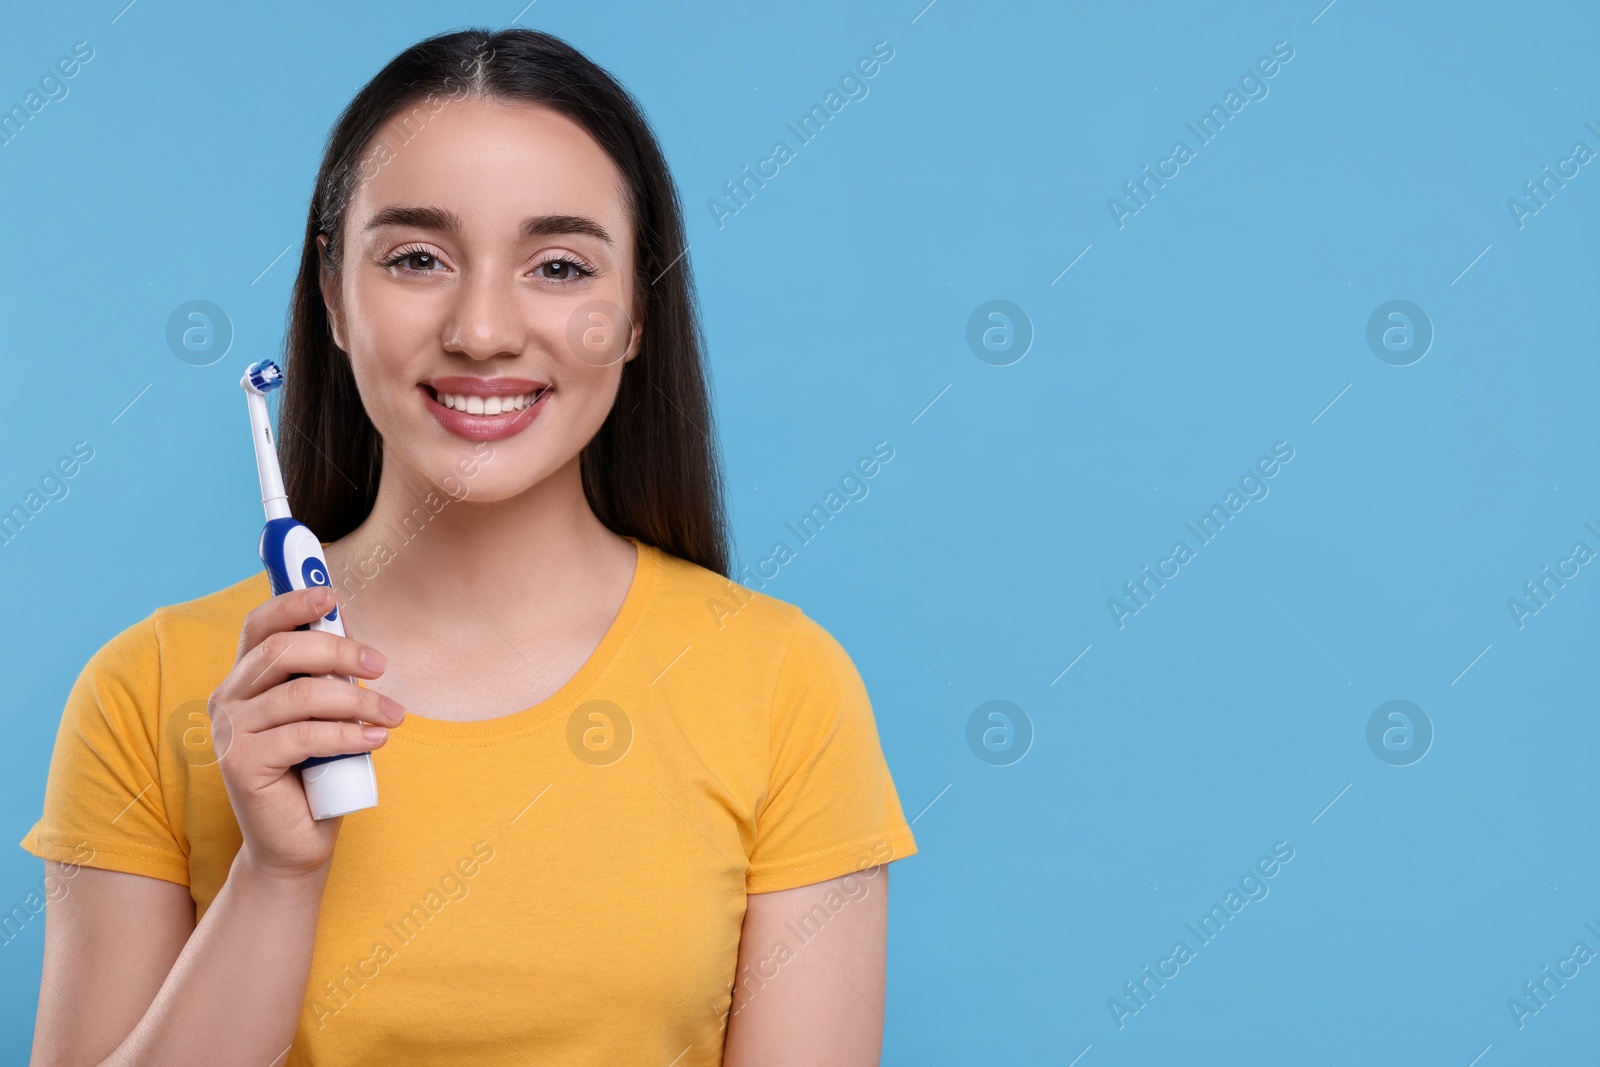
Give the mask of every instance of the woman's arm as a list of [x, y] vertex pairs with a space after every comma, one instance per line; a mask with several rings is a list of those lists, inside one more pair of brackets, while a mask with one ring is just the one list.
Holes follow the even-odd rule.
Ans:
[[254, 870], [241, 852], [205, 918], [196, 927], [191, 897], [186, 887], [136, 875], [80, 868], [64, 898], [47, 905], [44, 976], [32, 1064], [113, 1067], [156, 1064], [174, 1067], [233, 1064], [268, 1067], [281, 1063], [295, 1031], [305, 995], [321, 899], [328, 871], [293, 879]]
[[862, 1067], [879, 1064], [884, 1023], [888, 867], [884, 864], [818, 884], [749, 896], [742, 932], [737, 976], [727, 1029], [723, 1067], [796, 1067], [825, 1064], [829, 1067]]
[[337, 606], [331, 588], [317, 586], [280, 594], [252, 610], [244, 619], [236, 664], [208, 701], [208, 714], [228, 727], [217, 764], [243, 839], [222, 888], [198, 925], [185, 888], [119, 872], [78, 869], [69, 892], [46, 908], [46, 951], [34, 1064], [64, 1064], [274, 1067], [288, 1050], [304, 1003], [321, 903], [343, 817], [313, 820], [295, 767], [308, 758], [374, 750], [403, 717], [401, 705], [340, 677], [377, 678], [385, 666], [382, 656], [346, 636], [298, 629]]
[[46, 860], [47, 882], [66, 887], [64, 893], [46, 903], [44, 959], [31, 1063], [36, 1066], [98, 1064], [131, 1032], [150, 1006], [194, 927], [194, 906], [188, 888], [166, 880]]

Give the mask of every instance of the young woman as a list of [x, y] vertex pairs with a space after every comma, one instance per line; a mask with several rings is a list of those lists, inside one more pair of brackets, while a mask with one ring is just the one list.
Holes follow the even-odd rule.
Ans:
[[[859, 675], [842, 647], [797, 608], [729, 581], [721, 500], [681, 213], [659, 148], [630, 96], [599, 67], [549, 35], [513, 30], [446, 34], [407, 49], [359, 92], [333, 129], [315, 187], [293, 302], [279, 436], [291, 507], [324, 541], [335, 586], [271, 596], [264, 574], [153, 614], [103, 646], [73, 687], [56, 744], [42, 818], [21, 843], [47, 861], [51, 881], [35, 1064], [279, 1065], [523, 1063], [674, 1066], [877, 1063], [883, 1026], [888, 861], [915, 853]], [[374, 750], [379, 806], [314, 822], [294, 765], [310, 756]], [[338, 604], [349, 637], [296, 630]]]

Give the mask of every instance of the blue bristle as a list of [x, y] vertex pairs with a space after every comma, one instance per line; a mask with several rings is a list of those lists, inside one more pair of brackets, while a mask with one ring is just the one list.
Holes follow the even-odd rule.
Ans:
[[247, 369], [247, 374], [251, 383], [255, 388], [264, 393], [269, 392], [282, 384], [283, 376], [277, 365], [271, 360], [261, 360], [250, 365]]

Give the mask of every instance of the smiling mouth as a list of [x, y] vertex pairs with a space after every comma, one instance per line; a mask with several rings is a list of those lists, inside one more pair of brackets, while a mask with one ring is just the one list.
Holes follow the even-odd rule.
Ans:
[[425, 384], [424, 388], [434, 400], [442, 406], [469, 415], [490, 417], [514, 415], [532, 406], [553, 390], [553, 385], [547, 385], [540, 389], [525, 394], [485, 396], [471, 394], [443, 392]]

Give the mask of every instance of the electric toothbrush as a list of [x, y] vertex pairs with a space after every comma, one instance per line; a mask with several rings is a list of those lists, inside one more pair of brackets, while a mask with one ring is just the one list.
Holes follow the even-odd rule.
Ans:
[[[269, 577], [273, 596], [313, 586], [331, 586], [328, 567], [322, 555], [320, 542], [309, 528], [291, 516], [266, 406], [266, 394], [283, 384], [282, 372], [272, 360], [261, 360], [248, 366], [240, 383], [246, 395], [266, 522], [260, 538], [259, 555]], [[341, 755], [310, 758], [297, 764], [313, 818], [319, 821], [378, 805], [374, 765], [370, 751]], [[298, 627], [346, 636], [337, 604], [324, 616]]]

